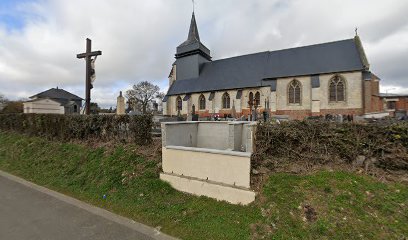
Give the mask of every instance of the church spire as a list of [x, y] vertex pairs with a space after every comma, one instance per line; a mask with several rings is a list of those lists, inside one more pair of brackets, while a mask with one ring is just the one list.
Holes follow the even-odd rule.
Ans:
[[180, 46], [184, 46], [189, 45], [195, 43], [200, 43], [200, 39], [197, 25], [194, 11], [192, 14], [191, 24], [190, 22], [190, 27], [187, 40], [180, 45]]
[[190, 27], [188, 38], [187, 42], [188, 41], [194, 41], [194, 40], [199, 42], [200, 40], [198, 29], [195, 17], [195, 13], [193, 11], [192, 16]]
[[189, 30], [187, 40], [185, 41], [177, 47], [177, 51], [176, 56], [177, 59], [183, 57], [191, 55], [199, 54], [200, 55], [209, 61], [211, 61], [210, 50], [201, 43], [197, 25], [195, 14], [195, 12], [193, 11]]

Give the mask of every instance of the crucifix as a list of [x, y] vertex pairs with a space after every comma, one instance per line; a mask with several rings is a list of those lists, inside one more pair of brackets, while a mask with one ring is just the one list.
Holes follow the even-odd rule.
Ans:
[[86, 61], [86, 94], [85, 105], [86, 115], [90, 114], [91, 91], [92, 87], [93, 89], [92, 83], [95, 78], [95, 75], [94, 64], [97, 56], [102, 55], [102, 51], [91, 51], [92, 47], [92, 43], [90, 39], [88, 37], [86, 40], [86, 51], [85, 53], [77, 54], [77, 58], [80, 59], [84, 58]]

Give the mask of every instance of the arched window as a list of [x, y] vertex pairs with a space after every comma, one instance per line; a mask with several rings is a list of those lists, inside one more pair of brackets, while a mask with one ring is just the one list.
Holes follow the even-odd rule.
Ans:
[[222, 107], [225, 109], [229, 109], [230, 107], [230, 97], [228, 93], [227, 92], [223, 94], [222, 99]]
[[182, 100], [180, 96], [178, 96], [176, 100], [176, 108], [177, 112], [179, 109], [181, 112], [182, 108]]
[[260, 106], [260, 93], [258, 92], [256, 92], [255, 97], [255, 106]]
[[336, 75], [330, 80], [329, 91], [329, 101], [332, 102], [340, 102], [345, 101], [345, 89], [346, 89], [345, 85], [345, 81], [340, 76]]
[[254, 100], [253, 102], [254, 98], [254, 96], [252, 92], [250, 92], [249, 95], [249, 100], [248, 105], [250, 105], [250, 106], [254, 104]]
[[205, 110], [206, 108], [206, 100], [204, 95], [202, 93], [199, 98], [199, 109], [201, 110]]
[[298, 80], [294, 80], [290, 82], [288, 88], [288, 103], [291, 104], [300, 104], [301, 102], [301, 85], [299, 81]]

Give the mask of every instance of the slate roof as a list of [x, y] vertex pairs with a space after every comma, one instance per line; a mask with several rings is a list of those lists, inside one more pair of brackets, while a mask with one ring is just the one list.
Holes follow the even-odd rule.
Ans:
[[30, 97], [30, 99], [41, 98], [47, 98], [55, 100], [57, 100], [62, 103], [63, 102], [67, 102], [72, 100], [74, 101], [78, 100], [83, 100], [83, 99], [69, 92], [62, 89], [56, 88], [52, 88], [50, 89], [45, 91]]
[[191, 21], [190, 26], [190, 27], [187, 40], [180, 45], [179, 47], [184, 46], [186, 46], [196, 42], [200, 42], [200, 39], [197, 25], [194, 12], [193, 12]]
[[314, 45], [274, 51], [270, 51], [241, 56], [204, 63], [201, 69], [200, 76], [194, 79], [176, 80], [169, 89], [167, 96], [191, 93], [206, 92], [253, 87], [269, 86], [271, 81], [266, 80], [287, 77], [314, 75], [328, 73], [352, 71], [363, 70], [367, 70], [368, 66], [364, 61], [366, 57], [359, 44], [361, 44], [360, 40], [357, 36], [356, 38]]
[[388, 98], [403, 97], [408, 97], [408, 94], [401, 94], [385, 93], [380, 93], [379, 96], [384, 98]]

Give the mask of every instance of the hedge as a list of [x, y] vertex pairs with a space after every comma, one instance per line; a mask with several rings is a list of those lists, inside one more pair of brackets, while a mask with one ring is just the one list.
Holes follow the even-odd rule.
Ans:
[[152, 115], [133, 116], [121, 115], [65, 115], [43, 114], [0, 114], [0, 130], [9, 131], [13, 131], [33, 136], [44, 137], [48, 139], [68, 141], [71, 140], [88, 140], [109, 141], [113, 140], [120, 141], [133, 142], [139, 145], [146, 145], [152, 142], [151, 130], [153, 125]]
[[255, 150], [252, 159], [254, 168], [262, 168], [272, 170], [286, 164], [292, 164], [298, 162], [303, 162], [310, 165], [340, 163], [351, 164], [355, 162], [358, 156], [362, 156], [366, 159], [374, 159], [377, 167], [387, 170], [408, 170], [408, 122], [365, 124], [322, 122], [303, 121], [293, 121], [289, 122], [283, 122], [279, 124], [271, 122], [259, 122], [256, 133]]

